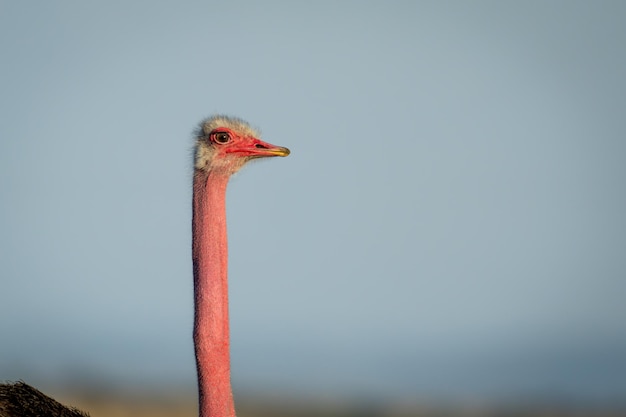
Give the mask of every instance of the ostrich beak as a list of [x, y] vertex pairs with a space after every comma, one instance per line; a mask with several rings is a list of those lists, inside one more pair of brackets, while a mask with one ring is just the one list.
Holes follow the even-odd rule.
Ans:
[[284, 157], [289, 155], [291, 150], [287, 149], [289, 148], [276, 146], [269, 143], [264, 142], [258, 139], [254, 139], [252, 146], [249, 150], [250, 156], [255, 157], [268, 157], [279, 156]]
[[272, 149], [268, 149], [266, 152], [267, 156], [279, 156], [284, 157], [289, 155], [290, 154], [290, 150], [288, 148], [284, 147], [276, 147]]

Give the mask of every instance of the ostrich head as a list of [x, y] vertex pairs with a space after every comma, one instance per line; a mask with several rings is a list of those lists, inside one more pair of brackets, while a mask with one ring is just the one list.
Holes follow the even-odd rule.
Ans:
[[200, 125], [196, 132], [195, 159], [195, 170], [206, 173], [210, 172], [228, 175], [235, 173], [248, 161], [255, 158], [278, 156], [286, 156], [290, 154], [289, 149], [264, 142], [259, 139], [260, 134], [241, 119], [221, 115], [217, 115], [204, 120]]

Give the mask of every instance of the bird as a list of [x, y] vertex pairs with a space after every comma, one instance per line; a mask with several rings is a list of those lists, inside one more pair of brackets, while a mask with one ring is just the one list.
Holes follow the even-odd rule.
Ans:
[[0, 417], [89, 417], [89, 415], [75, 408], [65, 406], [32, 387], [21, 381], [14, 383], [0, 384]]
[[[228, 256], [226, 218], [226, 190], [230, 177], [252, 159], [290, 155], [290, 149], [262, 141], [258, 131], [242, 119], [224, 115], [214, 115], [202, 121], [194, 132], [195, 140], [193, 163], [192, 233], [192, 252], [194, 295], [194, 314], [193, 337], [198, 385], [199, 417], [236, 417], [230, 377], [230, 345], [228, 307], [228, 279], [227, 272]], [[24, 382], [0, 384], [0, 417], [88, 417], [88, 414], [71, 407], [64, 406]]]

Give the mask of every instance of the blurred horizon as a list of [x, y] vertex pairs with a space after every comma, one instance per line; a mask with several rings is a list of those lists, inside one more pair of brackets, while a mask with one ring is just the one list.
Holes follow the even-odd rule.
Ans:
[[538, 398], [587, 405], [625, 404], [626, 398], [626, 255], [626, 3], [618, 1], [442, 2], [237, 2], [77, 3], [64, 0], [51, 3], [0, 2], [0, 109], [4, 115], [0, 133], [0, 380], [20, 380], [46, 387], [62, 384], [195, 389], [195, 371], [191, 333], [193, 313], [190, 251], [192, 131], [201, 119], [216, 112], [238, 116], [261, 128], [263, 140], [291, 149], [290, 157], [250, 164], [231, 180], [227, 196], [232, 365], [234, 393], [394, 400], [413, 399], [454, 403], [523, 401]]
[[[341, 356], [324, 363], [330, 367], [340, 367], [344, 372], [337, 378], [328, 379], [326, 373], [315, 373], [302, 363], [302, 354], [298, 350], [283, 360], [281, 371], [262, 373], [268, 365], [254, 367], [249, 358], [233, 358], [233, 387], [235, 395], [246, 399], [277, 398], [282, 395], [297, 402], [313, 398], [329, 401], [368, 402], [375, 404], [411, 403], [437, 406], [450, 405], [481, 404], [487, 406], [509, 406], [523, 402], [530, 406], [550, 404], [577, 407], [626, 407], [622, 389], [623, 363], [623, 349], [575, 352], [563, 347], [550, 352], [540, 351], [496, 352], [458, 355], [430, 353], [421, 355], [420, 364], [410, 365], [417, 352], [411, 352], [396, 358], [378, 357], [369, 369], [361, 369], [361, 362]], [[183, 369], [140, 373], [135, 375], [121, 372], [115, 368], [133, 367], [132, 363], [110, 362], [110, 368], [69, 361], [64, 364], [12, 364], [3, 369], [3, 380], [22, 380], [41, 389], [59, 393], [118, 396], [126, 392], [139, 395], [167, 392], [174, 396], [196, 395], [195, 373]], [[245, 366], [246, 372], [238, 371]]]

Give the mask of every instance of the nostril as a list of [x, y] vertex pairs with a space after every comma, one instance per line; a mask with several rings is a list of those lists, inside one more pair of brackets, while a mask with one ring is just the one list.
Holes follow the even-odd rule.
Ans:
[[268, 149], [267, 147], [261, 144], [257, 143], [255, 146], [256, 148], [263, 149]]

